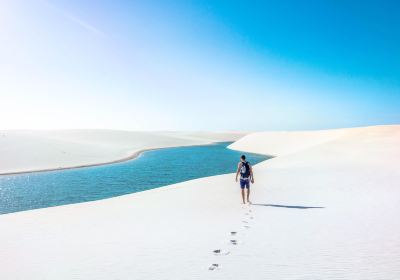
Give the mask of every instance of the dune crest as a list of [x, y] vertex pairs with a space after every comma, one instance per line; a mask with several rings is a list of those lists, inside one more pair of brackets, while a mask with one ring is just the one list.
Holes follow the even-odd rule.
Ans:
[[253, 205], [241, 205], [238, 185], [231, 174], [197, 179], [161, 188], [104, 200], [10, 214], [0, 216], [0, 264], [0, 274], [6, 279], [258, 279], [400, 279], [400, 220], [397, 216], [400, 211], [400, 125], [395, 125], [308, 132], [272, 132], [251, 134], [231, 145], [233, 149], [276, 155], [276, 157], [255, 166], [255, 184], [251, 186]]
[[16, 130], [0, 131], [0, 174], [18, 173], [25, 172], [72, 168], [77, 167], [98, 165], [126, 160], [136, 157], [140, 151], [158, 148], [181, 146], [206, 144], [223, 141], [235, 141], [245, 134], [238, 132], [143, 132], [112, 130], [85, 130]]

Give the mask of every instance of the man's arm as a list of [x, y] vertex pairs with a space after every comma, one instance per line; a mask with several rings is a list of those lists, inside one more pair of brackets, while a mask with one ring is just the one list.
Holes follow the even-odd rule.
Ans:
[[250, 166], [250, 172], [251, 182], [254, 183], [254, 176], [252, 166]]
[[238, 166], [236, 174], [236, 179], [235, 179], [237, 183], [238, 179], [238, 176], [240, 172], [241, 164], [242, 163], [238, 163]]

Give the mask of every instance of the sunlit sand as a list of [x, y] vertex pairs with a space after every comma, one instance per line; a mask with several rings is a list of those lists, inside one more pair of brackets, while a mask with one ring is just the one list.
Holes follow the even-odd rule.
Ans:
[[0, 216], [0, 275], [5, 279], [303, 279], [397, 279], [400, 275], [400, 220], [396, 218], [400, 210], [400, 126], [375, 126], [370, 127], [302, 132], [277, 132], [255, 133], [244, 137], [230, 146], [234, 149], [277, 156], [254, 167], [255, 183], [252, 187], [252, 205], [242, 205], [238, 186], [232, 174], [197, 179], [161, 188], [104, 200], [10, 214]]

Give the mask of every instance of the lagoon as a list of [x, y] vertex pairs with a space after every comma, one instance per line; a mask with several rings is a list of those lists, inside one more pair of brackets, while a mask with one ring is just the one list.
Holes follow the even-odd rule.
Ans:
[[[127, 161], [97, 166], [51, 171], [0, 176], [0, 214], [10, 213], [27, 210], [103, 199], [147, 190], [202, 177], [231, 173], [235, 171], [241, 152], [228, 149], [227, 146], [232, 142], [224, 142], [209, 145], [178, 147], [152, 150], [141, 153], [139, 157]], [[265, 155], [246, 153], [249, 162], [253, 165], [269, 158]]]

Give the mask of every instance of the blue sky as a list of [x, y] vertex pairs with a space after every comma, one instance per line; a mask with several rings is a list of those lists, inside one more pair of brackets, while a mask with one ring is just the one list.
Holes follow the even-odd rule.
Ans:
[[30, 129], [101, 128], [139, 130], [279, 130], [314, 129], [400, 123], [400, 21], [399, 17], [400, 5], [393, 1], [139, 1], [92, 1], [8, 0], [0, 2], [0, 105], [0, 129], [26, 128]]

